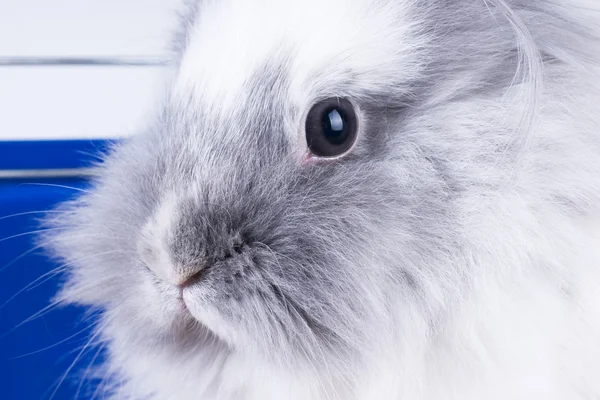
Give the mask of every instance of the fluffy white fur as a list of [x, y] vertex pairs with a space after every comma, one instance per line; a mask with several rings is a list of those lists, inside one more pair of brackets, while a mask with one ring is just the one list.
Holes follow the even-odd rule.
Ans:
[[[115, 399], [188, 400], [518, 400], [600, 400], [600, 8], [597, 0], [203, 0], [193, 3], [185, 17], [176, 70], [165, 103], [169, 121], [119, 148], [109, 157], [93, 193], [66, 207], [68, 215], [53, 223], [68, 228], [63, 237], [48, 239], [58, 256], [73, 264], [60, 299], [103, 309], [98, 334], [109, 353], [104, 384]], [[290, 234], [309, 231], [327, 245], [336, 265], [316, 262], [317, 287], [339, 263], [341, 274], [332, 280], [331, 290], [312, 297], [298, 285], [300, 278], [271, 278], [292, 298], [307, 300], [305, 304], [348, 348], [328, 344], [296, 327], [306, 338], [293, 343], [289, 333], [267, 327], [278, 306], [248, 300], [246, 311], [231, 315], [218, 306], [219, 286], [200, 285], [184, 289], [182, 309], [173, 284], [198, 271], [188, 269], [200, 261], [182, 249], [177, 262], [168, 243], [181, 241], [178, 250], [194, 244], [179, 227], [210, 198], [219, 203], [211, 215], [223, 208], [231, 213], [240, 195], [232, 184], [253, 172], [263, 171], [255, 195], [273, 203], [270, 215], [286, 215]], [[319, 185], [306, 192], [305, 202], [284, 204], [292, 169], [281, 166], [265, 172], [271, 156], [254, 147], [248, 130], [257, 114], [282, 104], [282, 120], [267, 134], [292, 145], [286, 160], [298, 163], [305, 150], [303, 116], [317, 99], [334, 96], [348, 97], [358, 104], [362, 134], [353, 155], [360, 158], [345, 174], [336, 191], [353, 194], [345, 211], [325, 213], [310, 227], [301, 226], [299, 212], [317, 212]], [[329, 226], [341, 226], [350, 220], [347, 248], [336, 243]], [[384, 150], [371, 150], [372, 126], [385, 135]], [[384, 194], [396, 190], [397, 209]], [[276, 254], [275, 259], [289, 269], [295, 265]], [[274, 79], [262, 80], [275, 64]], [[398, 265], [412, 283], [401, 281]], [[240, 143], [248, 143], [246, 150], [232, 150]], [[387, 172], [380, 183], [378, 170]]]

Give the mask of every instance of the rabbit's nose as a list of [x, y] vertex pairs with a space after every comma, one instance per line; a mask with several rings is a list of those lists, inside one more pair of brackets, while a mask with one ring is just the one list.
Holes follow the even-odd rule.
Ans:
[[147, 229], [138, 241], [138, 253], [140, 258], [143, 263], [155, 276], [171, 285], [182, 289], [202, 281], [210, 268], [238, 257], [244, 253], [246, 248], [245, 244], [236, 241], [232, 241], [231, 246], [225, 246], [218, 252], [211, 257], [210, 260], [204, 257], [192, 256], [186, 253], [187, 262], [183, 262], [182, 257], [173, 254], [173, 248], [164, 244], [159, 238], [159, 233], [151, 229]]
[[138, 253], [142, 262], [156, 277], [173, 286], [182, 288], [202, 279], [202, 274], [205, 269], [203, 264], [199, 263], [191, 263], [187, 265], [177, 265], [173, 260], [166, 246], [161, 243], [152, 236], [145, 233], [138, 241]]
[[173, 221], [171, 216], [175, 214], [174, 210], [166, 204], [158, 210], [157, 214], [147, 222], [143, 228], [137, 241], [137, 252], [142, 263], [157, 277], [167, 283], [174, 286], [181, 287], [189, 285], [191, 281], [198, 281], [201, 277], [206, 264], [202, 258], [195, 255], [190, 255], [190, 257], [175, 257], [171, 240], [173, 229]]
[[[141, 231], [137, 243], [137, 252], [141, 261], [156, 277], [169, 284], [181, 288], [202, 281], [210, 268], [221, 265], [239, 257], [246, 252], [248, 245], [240, 233], [227, 230], [220, 234], [215, 234], [216, 230], [215, 225], [206, 227], [200, 224], [201, 218], [190, 217], [186, 218], [174, 218], [177, 214], [176, 210], [170, 209], [168, 204], [162, 206], [153, 218], [149, 219]], [[207, 236], [206, 231], [213, 234]]]
[[142, 262], [160, 279], [174, 286], [181, 287], [188, 286], [204, 279], [211, 268], [219, 268], [247, 255], [252, 243], [248, 229], [244, 230], [240, 227], [243, 217], [237, 217], [235, 212], [222, 206], [212, 207], [213, 203], [199, 204], [196, 199], [190, 201], [165, 199], [141, 230], [137, 244], [137, 251]]

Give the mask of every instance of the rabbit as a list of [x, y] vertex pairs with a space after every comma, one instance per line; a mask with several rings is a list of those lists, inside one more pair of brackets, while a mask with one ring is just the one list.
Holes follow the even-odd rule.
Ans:
[[97, 366], [107, 397], [122, 400], [507, 400], [600, 400], [600, 13], [600, 2], [591, 0], [200, 0], [187, 2], [175, 33], [165, 88], [143, 129], [111, 147], [97, 167], [90, 190], [62, 205], [44, 221], [52, 230], [42, 238], [50, 255], [68, 266], [55, 301], [101, 312], [90, 341], [106, 349], [106, 360]]

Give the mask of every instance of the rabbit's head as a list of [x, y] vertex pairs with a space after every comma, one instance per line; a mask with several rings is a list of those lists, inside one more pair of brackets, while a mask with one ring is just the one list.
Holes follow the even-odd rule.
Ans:
[[493, 196], [505, 187], [523, 151], [521, 105], [529, 106], [528, 99], [515, 105], [508, 88], [535, 73], [535, 62], [521, 63], [530, 55], [517, 38], [529, 38], [512, 21], [501, 1], [389, 0], [306, 0], [302, 1], [208, 0], [193, 4], [175, 62], [176, 70], [162, 106], [144, 132], [119, 145], [108, 155], [92, 190], [73, 203], [52, 223], [67, 229], [47, 242], [70, 266], [61, 298], [70, 302], [99, 307], [105, 312], [99, 328], [103, 337], [121, 345], [112, 349], [115, 357], [148, 357], [160, 353], [191, 360], [213, 354], [238, 354], [287, 369], [317, 365], [330, 371], [350, 369], [382, 355], [398, 358], [398, 342], [408, 347], [425, 341], [445, 314], [444, 310], [468, 290], [470, 271], [464, 261], [464, 218], [478, 213], [478, 204], [469, 193]]

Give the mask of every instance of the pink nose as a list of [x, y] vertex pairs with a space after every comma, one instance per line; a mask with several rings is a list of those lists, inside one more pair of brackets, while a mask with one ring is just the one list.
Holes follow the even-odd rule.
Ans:
[[205, 274], [205, 268], [200, 267], [198, 268], [193, 268], [188, 270], [187, 268], [180, 271], [181, 273], [177, 275], [178, 283], [175, 285], [181, 290], [194, 284], [201, 281]]
[[199, 263], [195, 263], [187, 265], [178, 265], [174, 263], [167, 249], [146, 240], [140, 240], [138, 244], [138, 253], [143, 263], [155, 276], [173, 286], [183, 288], [201, 280], [203, 276], [204, 266]]

